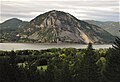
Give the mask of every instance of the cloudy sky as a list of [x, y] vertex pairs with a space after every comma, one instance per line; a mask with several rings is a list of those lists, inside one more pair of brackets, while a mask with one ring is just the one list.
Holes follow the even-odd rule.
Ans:
[[82, 20], [91, 20], [108, 21], [120, 21], [119, 16], [120, 8], [119, 10], [120, 5], [118, 4], [120, 4], [119, 0], [0, 0], [0, 18], [0, 22], [2, 22], [8, 19], [13, 18], [18, 18], [25, 21], [29, 21], [38, 15], [43, 13], [47, 11], [54, 10], [58, 10], [67, 12], [73, 15], [79, 19]]

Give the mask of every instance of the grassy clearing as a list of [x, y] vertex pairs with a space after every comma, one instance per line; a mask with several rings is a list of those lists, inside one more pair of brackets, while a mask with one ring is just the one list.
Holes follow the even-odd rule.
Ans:
[[22, 67], [20, 66], [24, 67], [27, 65], [24, 63], [18, 63], [18, 65], [17, 63], [18, 67]]
[[[37, 69], [40, 70], [47, 70], [47, 65], [43, 65], [45, 66], [37, 66]], [[25, 68], [26, 64], [24, 63], [19, 63], [17, 64], [19, 68], [20, 66], [21, 68], [21, 66]]]
[[47, 65], [43, 66], [37, 66], [37, 69], [39, 70], [43, 69], [41, 70], [47, 70]]

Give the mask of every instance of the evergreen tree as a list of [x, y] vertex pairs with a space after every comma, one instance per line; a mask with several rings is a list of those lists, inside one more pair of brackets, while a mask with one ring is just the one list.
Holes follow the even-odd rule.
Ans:
[[47, 71], [46, 72], [47, 82], [53, 82], [54, 80], [54, 63], [53, 65], [52, 60], [49, 60], [48, 63]]
[[10, 53], [9, 57], [10, 57], [9, 61], [10, 65], [14, 68], [16, 68], [17, 64], [16, 59], [16, 53], [12, 50]]
[[92, 42], [91, 44], [89, 41], [87, 49], [89, 50], [93, 50]]
[[100, 82], [100, 77], [99, 79], [100, 75], [100, 72], [96, 63], [97, 59], [96, 61], [96, 55], [92, 47], [92, 44], [90, 43], [89, 42], [88, 47], [86, 51], [86, 54], [85, 54], [83, 59], [81, 63], [82, 67], [82, 71], [81, 82]]
[[17, 67], [16, 59], [16, 55], [14, 51], [11, 51], [9, 55], [9, 60], [5, 60], [2, 62], [0, 62], [0, 82], [27, 82], [27, 78], [25, 77], [25, 73]]
[[120, 82], [120, 38], [116, 38], [115, 42], [114, 43], [113, 48], [109, 50], [109, 54], [107, 55], [107, 59], [106, 63], [105, 68], [103, 71], [103, 74], [104, 82]]

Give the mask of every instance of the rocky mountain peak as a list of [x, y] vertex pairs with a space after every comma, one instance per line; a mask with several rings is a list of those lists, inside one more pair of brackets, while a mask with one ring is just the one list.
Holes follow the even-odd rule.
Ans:
[[[110, 40], [108, 41], [109, 43], [111, 38], [112, 39], [113, 36], [101, 28], [95, 25], [90, 24], [83, 21], [79, 20], [75, 17], [68, 13], [61, 11], [54, 10], [47, 12], [38, 16], [29, 22], [29, 23], [23, 31], [21, 35], [23, 39], [24, 38], [33, 39], [38, 41], [39, 42], [49, 42], [47, 43], [56, 42], [54, 43], [59, 42], [69, 42], [86, 43], [90, 43], [88, 42], [95, 43], [104, 43], [106, 40]], [[27, 37], [24, 37], [25, 36]]]

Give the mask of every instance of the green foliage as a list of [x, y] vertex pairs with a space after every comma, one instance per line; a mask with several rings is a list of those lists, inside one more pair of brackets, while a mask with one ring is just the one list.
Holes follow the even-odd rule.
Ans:
[[[35, 50], [26, 50], [8, 51], [0, 51], [0, 62], [3, 63], [8, 62], [5, 64], [0, 64], [0, 66], [4, 68], [7, 66], [8, 66], [5, 70], [4, 75], [2, 76], [0, 76], [0, 78], [6, 78], [5, 76], [7, 76], [9, 81], [14, 81], [11, 79], [11, 75], [7, 75], [8, 71], [11, 71], [7, 68], [14, 68], [15, 74], [19, 69], [19, 71], [18, 75], [15, 75], [14, 78], [18, 78], [21, 77], [20, 79], [21, 82], [60, 82], [96, 82], [100, 82], [101, 75], [100, 75], [103, 68], [107, 59], [104, 58], [108, 52], [106, 52], [108, 51], [103, 49], [97, 50], [95, 50], [91, 48], [89, 49], [83, 49], [67, 48], [59, 49], [61, 48], [55, 49], [57, 48], [52, 48], [54, 49], [40, 50], [41, 51]], [[4, 69], [1, 69], [0, 72], [1, 75]], [[24, 75], [18, 77], [19, 73], [20, 74]], [[1, 82], [4, 82], [3, 79], [0, 79]], [[15, 80], [18, 82], [20, 81]], [[5, 81], [7, 82], [7, 79]], [[22, 79], [23, 81], [21, 81]]]
[[116, 38], [115, 42], [114, 43], [113, 48], [109, 49], [109, 53], [107, 54], [107, 58], [106, 61], [107, 59], [105, 66], [105, 67], [102, 73], [103, 73], [103, 81], [106, 82], [119, 82], [120, 80], [120, 38]]

